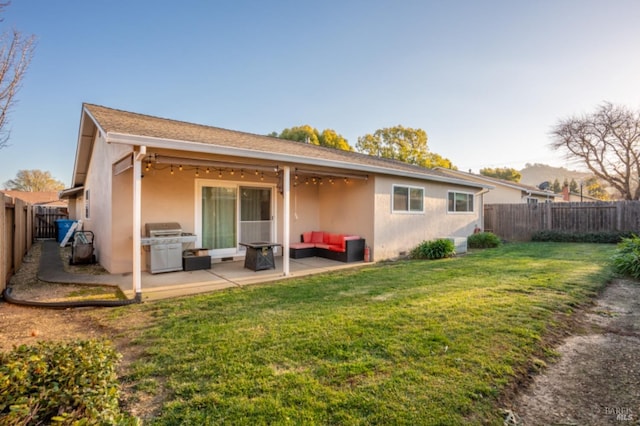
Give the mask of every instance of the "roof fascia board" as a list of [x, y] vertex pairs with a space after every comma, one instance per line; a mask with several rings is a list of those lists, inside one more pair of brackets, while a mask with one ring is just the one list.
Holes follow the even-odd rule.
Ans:
[[106, 134], [106, 139], [108, 143], [145, 146], [155, 148], [173, 149], [212, 154], [235, 156], [272, 161], [295, 163], [324, 167], [344, 168], [361, 172], [384, 174], [399, 176], [479, 188], [490, 189], [495, 188], [489, 185], [451, 177], [437, 176], [389, 168], [363, 165], [347, 162], [293, 155], [243, 149], [244, 148], [223, 147], [219, 145], [205, 144], [199, 142], [176, 140], [111, 132]]

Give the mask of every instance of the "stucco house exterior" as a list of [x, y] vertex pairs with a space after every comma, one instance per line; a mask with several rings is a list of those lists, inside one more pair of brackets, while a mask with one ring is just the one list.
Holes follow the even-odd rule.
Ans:
[[561, 195], [547, 190], [542, 190], [537, 187], [514, 182], [456, 170], [438, 168], [439, 171], [453, 177], [470, 180], [482, 184], [488, 185], [492, 188], [484, 197], [484, 204], [515, 204], [524, 203], [531, 204], [560, 201], [562, 200]]
[[289, 275], [289, 245], [300, 240], [301, 233], [319, 230], [365, 237], [373, 261], [400, 257], [424, 240], [442, 237], [467, 237], [482, 220], [483, 197], [489, 186], [463, 178], [453, 177], [442, 172], [363, 154], [124, 111], [91, 104], [83, 104], [71, 187], [62, 191], [61, 196], [69, 200], [70, 218], [82, 220], [84, 229], [94, 232], [96, 254], [100, 263], [111, 273], [132, 273], [134, 289], [140, 290], [140, 271], [144, 270], [146, 253], [140, 245], [146, 223], [179, 222], [183, 232], [196, 234], [195, 246], [208, 248], [213, 262], [242, 258], [245, 252], [241, 242], [270, 240], [282, 244], [276, 254], [283, 256], [283, 275]]

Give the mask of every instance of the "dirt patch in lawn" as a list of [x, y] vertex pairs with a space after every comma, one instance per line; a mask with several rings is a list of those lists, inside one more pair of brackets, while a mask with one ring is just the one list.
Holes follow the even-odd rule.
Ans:
[[543, 424], [584, 425], [640, 424], [640, 283], [629, 280], [617, 280], [608, 286], [592, 306], [577, 315], [577, 322], [573, 334], [567, 337], [556, 349], [559, 355], [557, 361], [544, 370], [542, 374], [535, 376], [529, 386], [519, 393], [507, 415], [511, 425], [539, 425]]
[[[572, 316], [569, 335], [562, 339], [556, 350], [560, 356], [541, 373], [528, 379], [526, 388], [516, 390], [507, 411], [505, 425], [535, 425], [548, 424], [583, 425], [640, 424], [640, 283], [629, 280], [617, 280], [608, 286], [594, 304]], [[110, 308], [90, 308], [57, 310], [23, 307], [0, 302], [0, 351], [8, 351], [21, 344], [33, 344], [40, 340], [59, 341], [93, 338], [106, 338], [114, 342], [119, 352], [123, 354], [120, 370], [124, 378], [129, 365], [141, 356], [140, 346], [128, 344], [139, 334], [140, 327], [151, 320], [137, 309], [131, 309], [131, 314], [116, 323], [106, 318]], [[11, 283], [16, 298], [45, 301], [64, 300], [74, 291], [86, 291], [86, 287], [43, 283], [36, 278], [40, 251], [36, 243]], [[152, 416], [160, 407], [164, 396], [161, 389], [147, 397], [133, 390], [134, 383], [124, 383], [123, 387], [124, 409], [144, 419]]]

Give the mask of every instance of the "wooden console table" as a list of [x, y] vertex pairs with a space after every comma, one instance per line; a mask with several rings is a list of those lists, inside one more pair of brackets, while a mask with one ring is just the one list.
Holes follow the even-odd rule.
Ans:
[[276, 268], [273, 253], [273, 247], [281, 246], [281, 244], [269, 242], [253, 242], [249, 243], [238, 243], [246, 248], [246, 253], [244, 267], [251, 270], [256, 271]]

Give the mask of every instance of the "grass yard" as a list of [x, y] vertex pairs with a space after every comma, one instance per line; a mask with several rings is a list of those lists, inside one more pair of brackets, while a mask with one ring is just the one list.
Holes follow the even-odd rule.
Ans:
[[113, 311], [116, 321], [139, 309], [151, 318], [133, 344], [139, 345], [142, 354], [126, 377], [141, 398], [146, 394], [161, 394], [165, 400], [158, 415], [148, 424], [168, 425], [239, 424], [337, 424], [344, 425], [377, 424], [502, 424], [500, 399], [529, 368], [544, 365], [544, 358], [552, 354], [544, 341], [572, 309], [594, 297], [612, 276], [607, 263], [616, 246], [587, 244], [528, 243], [506, 245], [500, 248], [474, 252], [458, 258], [435, 261], [406, 261], [368, 266], [343, 272], [290, 280], [200, 296], [124, 308]]

